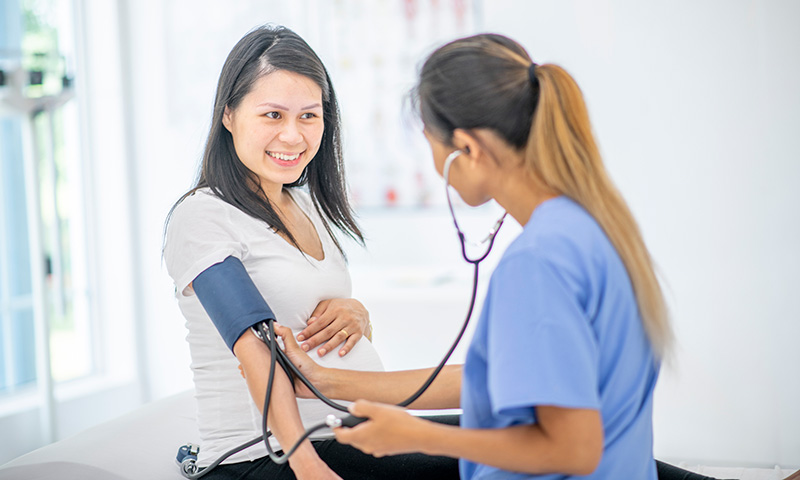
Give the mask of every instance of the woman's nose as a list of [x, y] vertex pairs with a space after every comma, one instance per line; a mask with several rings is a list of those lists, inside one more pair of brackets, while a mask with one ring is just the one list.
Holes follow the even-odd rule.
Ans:
[[285, 143], [293, 145], [302, 142], [303, 138], [302, 134], [299, 129], [297, 124], [293, 121], [288, 121], [283, 124], [281, 131], [279, 135], [279, 140]]

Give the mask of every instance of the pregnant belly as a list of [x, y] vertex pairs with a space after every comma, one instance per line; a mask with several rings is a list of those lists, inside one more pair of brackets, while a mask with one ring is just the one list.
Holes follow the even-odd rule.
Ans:
[[318, 356], [315, 349], [309, 352], [309, 356], [316, 362], [321, 365], [329, 368], [333, 368], [366, 371], [383, 371], [384, 367], [376, 349], [368, 339], [362, 337], [356, 344], [348, 354], [341, 358], [338, 354], [338, 348], [322, 357]]

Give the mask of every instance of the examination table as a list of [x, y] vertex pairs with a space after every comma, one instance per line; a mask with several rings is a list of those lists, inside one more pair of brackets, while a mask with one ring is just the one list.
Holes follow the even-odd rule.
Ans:
[[179, 480], [183, 479], [175, 461], [178, 448], [185, 443], [198, 443], [199, 436], [195, 422], [195, 403], [192, 389], [148, 404], [118, 418], [93, 427], [73, 436], [26, 454], [0, 467], [0, 480]]
[[[183, 480], [175, 461], [178, 448], [187, 443], [198, 443], [199, 437], [195, 423], [195, 405], [193, 391], [189, 390], [151, 403], [120, 417], [89, 429], [71, 437], [28, 453], [0, 467], [0, 480]], [[746, 480], [782, 480], [790, 476], [794, 469], [770, 468], [728, 468], [677, 464], [686, 469], [713, 477]], [[800, 480], [800, 476], [791, 476]]]

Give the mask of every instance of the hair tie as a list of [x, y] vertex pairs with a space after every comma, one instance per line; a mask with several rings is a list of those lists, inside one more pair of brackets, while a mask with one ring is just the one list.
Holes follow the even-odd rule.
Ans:
[[531, 84], [535, 85], [538, 81], [535, 74], [536, 69], [537, 65], [536, 63], [532, 63], [529, 68], [528, 70], [529, 80], [530, 80]]

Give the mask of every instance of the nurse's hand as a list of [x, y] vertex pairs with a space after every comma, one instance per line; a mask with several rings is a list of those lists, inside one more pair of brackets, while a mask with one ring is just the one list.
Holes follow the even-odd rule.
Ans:
[[332, 351], [342, 344], [338, 351], [340, 357], [346, 355], [363, 336], [371, 337], [371, 327], [368, 310], [356, 299], [331, 299], [320, 302], [307, 322], [308, 326], [298, 334], [297, 341], [301, 342], [301, 348], [306, 352], [318, 346], [323, 345], [316, 352], [321, 357]]
[[[276, 322], [274, 325], [276, 335], [280, 336], [283, 342], [284, 350], [291, 361], [315, 387], [319, 389], [324, 393], [325, 368], [321, 366], [311, 359], [301, 348], [295, 340], [291, 329], [280, 325]], [[299, 379], [295, 378], [294, 384], [295, 390], [295, 395], [300, 398], [317, 398]]]
[[356, 416], [370, 419], [352, 428], [340, 427], [333, 430], [338, 442], [351, 445], [368, 454], [378, 457], [390, 455], [419, 452], [420, 446], [426, 437], [426, 429], [431, 427], [431, 422], [410, 415], [400, 407], [361, 400], [349, 405], [349, 412]]

